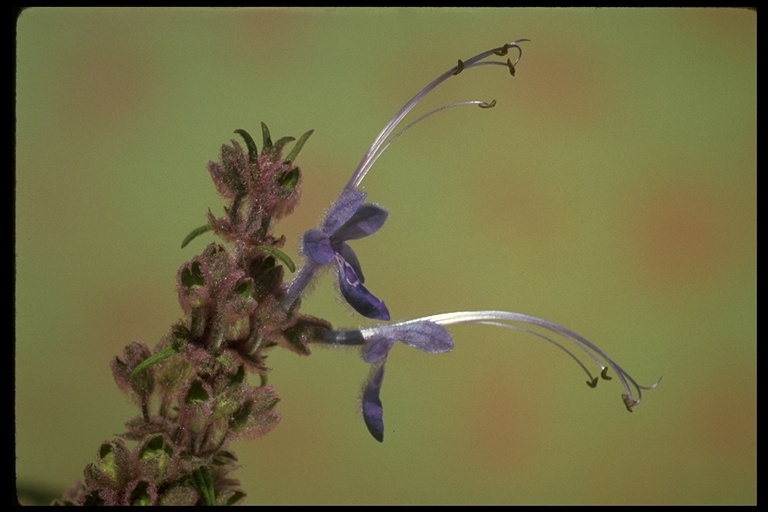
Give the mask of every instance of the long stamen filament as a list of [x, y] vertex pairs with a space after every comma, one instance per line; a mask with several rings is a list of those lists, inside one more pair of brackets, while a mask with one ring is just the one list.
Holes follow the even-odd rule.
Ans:
[[495, 100], [488, 102], [480, 100], [468, 100], [447, 105], [437, 108], [421, 116], [413, 121], [393, 135], [388, 138], [384, 143], [379, 146], [375, 152], [370, 157], [367, 164], [367, 168], [370, 169], [377, 160], [392, 143], [411, 127], [428, 117], [432, 115], [447, 109], [457, 107], [475, 105], [484, 108], [491, 108], [495, 106]]
[[[508, 66], [511, 72], [523, 54], [519, 43], [529, 39], [519, 39], [497, 48], [480, 53], [465, 61], [459, 61], [458, 65], [453, 67], [438, 77], [426, 86], [402, 107], [384, 127], [367, 151], [347, 184], [345, 188], [357, 188], [375, 160], [374, 156], [378, 153], [380, 148], [386, 141], [402, 120], [429, 92], [448, 79], [466, 69], [482, 64], [492, 64]], [[480, 62], [493, 55], [506, 55], [510, 48], [517, 48], [519, 55], [513, 64], [510, 59], [506, 62], [491, 61], [487, 62]]]
[[596, 379], [583, 362], [571, 351], [559, 342], [540, 333], [523, 327], [503, 323], [503, 322], [483, 321], [478, 323], [480, 324], [512, 329], [518, 330], [522, 332], [536, 336], [554, 345], [568, 354], [585, 372], [588, 376], [590, 382], [594, 382]]

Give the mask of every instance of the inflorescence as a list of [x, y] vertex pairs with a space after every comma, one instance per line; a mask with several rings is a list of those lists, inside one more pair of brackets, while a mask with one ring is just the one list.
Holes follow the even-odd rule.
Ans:
[[[496, 101], [465, 100], [431, 110], [399, 129], [405, 117], [434, 89], [455, 76], [482, 65], [503, 66], [513, 77], [522, 55], [522, 38], [462, 60], [432, 81], [399, 109], [377, 136], [318, 226], [303, 233], [301, 251], [304, 259], [298, 269], [282, 249], [286, 238], [273, 234], [273, 223], [291, 213], [300, 199], [301, 171], [293, 162], [313, 131], [308, 131], [297, 140], [287, 136], [273, 142], [269, 129], [262, 123], [262, 150], [246, 130], [236, 130], [246, 147], [234, 140], [222, 146], [219, 161], [209, 163], [208, 170], [219, 193], [230, 202], [221, 218], [208, 211], [207, 222], [187, 235], [181, 246], [211, 230], [225, 243], [211, 243], [177, 271], [177, 293], [184, 315], [151, 350], [141, 341], [133, 341], [111, 365], [116, 382], [136, 403], [141, 413], [126, 423], [126, 432], [117, 440], [100, 445], [97, 463], [86, 466], [85, 480], [70, 488], [59, 504], [233, 504], [244, 497], [237, 480], [227, 477], [238, 461], [226, 447], [232, 439], [261, 437], [275, 426], [281, 417], [274, 409], [279, 399], [274, 389], [266, 384], [268, 351], [277, 345], [306, 356], [312, 344], [360, 348], [363, 360], [372, 367], [362, 394], [362, 416], [369, 431], [378, 442], [384, 439], [383, 409], [380, 396], [387, 356], [397, 341], [431, 354], [449, 352], [455, 344], [446, 327], [458, 324], [479, 324], [519, 330], [559, 347], [585, 371], [590, 388], [614, 375], [625, 390], [621, 398], [630, 412], [641, 402], [642, 391], [657, 386], [642, 386], [593, 342], [553, 322], [520, 313], [493, 310], [454, 312], [354, 329], [335, 330], [328, 321], [301, 313], [301, 300], [323, 268], [335, 271], [341, 296], [359, 315], [384, 322], [390, 321], [389, 307], [364, 286], [365, 278], [359, 260], [349, 242], [375, 234], [387, 220], [388, 210], [365, 201], [367, 196], [359, 187], [381, 154], [410, 127], [443, 110], [461, 106], [495, 107]], [[249, 373], [260, 377], [257, 386], [248, 382]], [[283, 149], [296, 140], [292, 150], [283, 157]], [[295, 275], [285, 284], [285, 269]], [[122, 439], [137, 442], [131, 450]], [[517, 58], [506, 57], [512, 49]]]

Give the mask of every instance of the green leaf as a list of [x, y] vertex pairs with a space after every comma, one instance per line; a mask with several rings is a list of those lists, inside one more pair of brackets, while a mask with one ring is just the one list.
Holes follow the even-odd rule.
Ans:
[[262, 130], [263, 142], [263, 146], [264, 150], [265, 150], [272, 147], [272, 143], [271, 136], [269, 130], [267, 126], [263, 121], [261, 124]]
[[222, 451], [217, 452], [216, 457], [222, 459], [227, 459], [228, 462], [237, 462], [238, 459], [231, 452], [224, 450], [220, 450]]
[[295, 140], [295, 137], [289, 136], [285, 136], [287, 137], [283, 137], [277, 141], [273, 144], [274, 150], [277, 152], [281, 152], [283, 147], [289, 142]]
[[202, 466], [192, 472], [194, 484], [200, 493], [204, 505], [211, 506], [215, 504], [215, 492], [212, 477], [209, 468], [206, 466]]
[[191, 241], [200, 235], [208, 231], [212, 230], [212, 227], [208, 224], [201, 226], [194, 229], [186, 236], [182, 242], [181, 247], [182, 248], [186, 247]]
[[226, 505], [230, 506], [233, 505], [237, 504], [241, 499], [245, 497], [245, 493], [244, 493], [240, 491], [235, 491], [227, 500]]
[[130, 377], [134, 377], [143, 371], [157, 363], [170, 357], [176, 353], [180, 352], [180, 348], [173, 345], [169, 345], [163, 349], [143, 361], [132, 370]]
[[286, 156], [285, 160], [292, 162], [297, 157], [303, 146], [313, 132], [315, 130], [309, 130], [298, 139], [291, 152]]
[[248, 149], [250, 163], [257, 163], [258, 155], [257, 147], [254, 140], [248, 132], [242, 129], [238, 129], [233, 132], [240, 135], [244, 140]]
[[295, 265], [288, 255], [285, 254], [285, 253], [273, 246], [264, 245], [260, 245], [259, 248], [260, 249], [271, 254], [283, 262], [286, 266], [291, 272], [295, 272]]

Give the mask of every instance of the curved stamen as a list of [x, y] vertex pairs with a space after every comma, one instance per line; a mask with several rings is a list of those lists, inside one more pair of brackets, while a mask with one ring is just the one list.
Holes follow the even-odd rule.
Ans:
[[586, 366], [575, 354], [560, 343], [538, 332], [522, 327], [509, 324], [505, 324], [501, 322], [483, 321], [478, 323], [480, 324], [493, 326], [513, 329], [536, 336], [554, 345], [568, 354], [585, 372], [589, 378], [587, 384], [594, 388], [599, 379], [593, 375]]
[[[379, 148], [383, 145], [405, 116], [431, 91], [451, 77], [469, 68], [483, 64], [492, 64], [508, 66], [512, 72], [522, 56], [522, 50], [518, 43], [530, 40], [526, 39], [519, 39], [497, 48], [480, 53], [469, 59], [462, 61], [438, 77], [426, 86], [402, 107], [384, 127], [367, 151], [348, 182], [345, 188], [357, 188], [367, 173], [376, 157], [374, 156], [379, 152]], [[519, 57], [512, 64], [511, 59], [506, 62], [486, 61], [483, 60], [493, 55], [505, 55], [510, 48], [517, 48]]]

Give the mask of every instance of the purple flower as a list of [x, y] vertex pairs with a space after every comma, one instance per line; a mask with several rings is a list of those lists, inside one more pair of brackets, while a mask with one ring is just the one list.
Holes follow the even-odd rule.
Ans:
[[382, 442], [384, 433], [383, 416], [383, 408], [380, 397], [386, 359], [394, 344], [398, 341], [427, 353], [444, 353], [450, 351], [455, 344], [446, 329], [436, 323], [426, 320], [415, 320], [389, 325], [379, 326], [357, 331], [328, 331], [326, 342], [342, 345], [363, 345], [363, 358], [366, 362], [374, 365], [363, 392], [362, 403], [363, 418], [369, 431], [376, 440]]
[[390, 316], [386, 305], [363, 286], [364, 278], [358, 258], [346, 241], [367, 237], [379, 230], [386, 220], [388, 212], [382, 208], [372, 204], [363, 204], [367, 194], [355, 189], [347, 189], [330, 209], [320, 229], [311, 229], [303, 235], [303, 250], [309, 260], [316, 265], [321, 266], [336, 262], [341, 293], [349, 304], [358, 312], [366, 317], [383, 320], [389, 320]]
[[382, 384], [386, 359], [394, 344], [398, 341], [427, 353], [444, 353], [450, 351], [454, 345], [452, 338], [445, 328], [435, 323], [428, 321], [414, 321], [397, 324], [376, 327], [362, 331], [365, 342], [363, 349], [363, 358], [366, 362], [374, 364], [373, 369], [365, 386], [362, 399], [362, 412], [365, 423], [369, 431], [376, 440], [383, 442], [384, 429], [383, 420], [383, 408], [380, 398], [380, 391]]
[[[444, 326], [463, 324], [481, 324], [521, 331], [545, 341], [561, 350], [578, 364], [588, 377], [587, 385], [593, 389], [600, 380], [613, 380], [607, 371], [612, 370], [624, 390], [622, 401], [630, 412], [641, 402], [642, 391], [655, 388], [659, 381], [649, 386], [641, 385], [595, 344], [577, 333], [547, 320], [520, 313], [490, 310], [457, 312], [434, 315], [398, 323], [356, 330], [327, 331], [322, 341], [337, 346], [363, 346], [363, 359], [374, 366], [364, 388], [362, 399], [362, 413], [366, 426], [375, 439], [383, 442], [383, 408], [380, 396], [387, 356], [397, 341], [428, 353], [445, 353], [453, 348], [453, 340]], [[599, 368], [599, 375], [594, 374], [587, 366], [590, 361]], [[576, 351], [569, 349], [567, 344], [572, 344]]]

